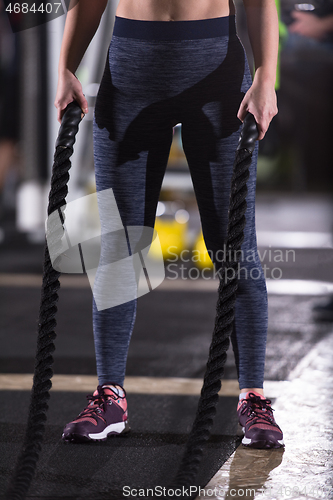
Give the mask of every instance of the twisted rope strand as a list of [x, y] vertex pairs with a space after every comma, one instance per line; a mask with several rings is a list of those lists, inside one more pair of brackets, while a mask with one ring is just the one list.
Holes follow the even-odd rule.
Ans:
[[[185, 452], [175, 479], [172, 485], [173, 488], [188, 487], [193, 485], [197, 476], [205, 445], [210, 435], [218, 401], [218, 393], [221, 388], [221, 380], [224, 374], [224, 368], [227, 357], [226, 353], [229, 347], [234, 320], [234, 312], [238, 283], [236, 271], [239, 259], [239, 255], [244, 237], [247, 187], [246, 183], [248, 179], [252, 155], [246, 148], [237, 151], [233, 169], [232, 183], [229, 206], [229, 219], [227, 233], [227, 253], [221, 269], [215, 322], [204, 379], [203, 385], [195, 419], [190, 433]], [[227, 272], [230, 268], [233, 272], [230, 277]]]
[[[60, 285], [59, 278], [61, 273], [53, 269], [47, 245], [46, 244], [44, 256], [43, 279], [39, 314], [37, 348], [33, 382], [26, 431], [23, 446], [7, 494], [8, 500], [24, 500], [26, 496], [34, 475], [40, 452], [47, 418], [48, 402], [50, 395], [53, 359], [52, 353], [55, 349], [54, 341], [56, 337], [55, 331], [58, 295]], [[73, 153], [73, 149], [57, 146], [54, 158], [53, 173], [51, 179], [51, 188], [49, 196], [48, 215], [66, 204], [65, 199], [68, 192], [67, 184], [69, 179], [68, 172], [71, 166], [70, 157]], [[58, 231], [57, 238], [61, 236]]]

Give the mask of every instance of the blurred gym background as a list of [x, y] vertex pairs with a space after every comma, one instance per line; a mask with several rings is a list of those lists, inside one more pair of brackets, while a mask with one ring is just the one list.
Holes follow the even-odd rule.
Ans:
[[[280, 13], [280, 55], [277, 83], [279, 114], [275, 117], [265, 138], [260, 144], [260, 153], [258, 165], [258, 233], [259, 245], [270, 246], [294, 247], [295, 237], [298, 248], [330, 246], [332, 228], [331, 207], [333, 169], [331, 147], [333, 97], [333, 34], [319, 41], [287, 32], [295, 11], [318, 12], [322, 16], [320, 4], [295, 4], [289, 0], [283, 0], [278, 6]], [[57, 65], [65, 19], [64, 15], [35, 27], [24, 29], [24, 16], [17, 14], [15, 19], [17, 31], [13, 33], [5, 8], [2, 3], [0, 38], [0, 243], [1, 247], [26, 248], [26, 259], [30, 254], [41, 255], [38, 250], [43, 246], [47, 199], [55, 139], [59, 128], [53, 103], [57, 84]], [[197, 253], [196, 265], [200, 268], [212, 266], [205, 252], [193, 188], [181, 143], [180, 124], [174, 128], [174, 139], [158, 208], [156, 226], [163, 246], [165, 258], [171, 257], [173, 262], [183, 249], [195, 249]], [[113, 18], [117, 2], [110, 2], [103, 16], [100, 27], [77, 72], [90, 106], [89, 113], [81, 123], [72, 164], [67, 202], [95, 191], [94, 180], [92, 144], [92, 121], [94, 104], [105, 62], [107, 48], [111, 38]], [[238, 31], [247, 52], [249, 63], [253, 68], [253, 60], [246, 32], [246, 21], [242, 3], [237, 0]], [[20, 251], [13, 266], [25, 267], [24, 255]], [[276, 229], [282, 238], [270, 235]], [[287, 231], [294, 233], [292, 240], [288, 239]], [[275, 213], [274, 221], [267, 213]], [[172, 246], [172, 256], [167, 254]], [[315, 271], [311, 278], [316, 279]]]
[[[333, 30], [321, 32], [316, 25], [316, 36], [300, 35], [295, 27], [302, 16], [314, 16], [305, 19], [333, 19], [332, 0], [310, 0], [310, 4], [282, 0], [278, 5], [280, 16], [280, 51], [277, 86], [279, 112], [260, 146], [257, 192], [257, 229], [260, 257], [265, 266], [269, 299], [269, 324], [266, 365], [267, 397], [276, 398], [277, 420], [284, 429], [287, 446], [282, 465], [282, 455], [247, 453], [239, 463], [236, 459], [221, 474], [233, 486], [242, 476], [246, 484], [262, 487], [269, 476], [274, 485], [329, 485], [332, 467], [332, 447], [327, 437], [332, 429], [332, 406], [329, 388], [332, 377], [333, 267], [333, 169], [332, 148], [333, 126]], [[64, 14], [29, 28], [21, 24], [30, 19], [11, 12], [11, 25], [5, 9], [8, 2], [0, 1], [0, 315], [1, 319], [0, 390], [5, 407], [1, 422], [3, 438], [0, 443], [4, 483], [9, 480], [22, 441], [26, 415], [21, 407], [27, 408], [34, 364], [35, 340], [43, 262], [46, 211], [54, 147], [59, 127], [54, 104], [57, 81], [57, 67], [65, 19]], [[107, 444], [95, 455], [116, 456], [112, 466], [126, 462], [117, 474], [108, 474], [108, 481], [123, 481], [131, 472], [134, 485], [149, 478], [149, 467], [156, 468], [154, 479], [173, 470], [192, 421], [207, 357], [215, 313], [217, 286], [202, 238], [199, 215], [177, 125], [158, 207], [156, 225], [163, 249], [167, 279], [153, 293], [141, 298], [128, 359], [127, 380], [134, 440], [117, 445]], [[91, 292], [86, 277], [61, 276], [54, 383], [44, 456], [39, 465], [34, 492], [45, 492], [43, 498], [88, 496], [106, 484], [106, 475], [98, 476], [99, 469], [87, 473], [84, 463], [91, 464], [90, 448], [75, 448], [75, 457], [59, 445], [62, 428], [82, 405], [84, 392], [92, 391], [96, 372], [91, 322]], [[89, 113], [80, 124], [70, 174], [68, 202], [94, 192], [92, 129], [93, 109], [111, 38], [117, 0], [110, 0], [98, 30], [77, 72], [89, 104]], [[238, 446], [236, 435], [237, 376], [231, 348], [228, 352], [218, 423], [209, 453], [206, 477], [207, 481]], [[241, 0], [237, 0], [237, 25], [251, 67], [253, 62]], [[66, 12], [69, 0], [61, 0], [61, 8]], [[194, 392], [186, 392], [192, 382], [197, 385]], [[131, 453], [122, 453], [122, 446], [130, 446]], [[92, 218], [78, 213], [78, 221]], [[17, 414], [17, 394], [22, 404]], [[273, 479], [269, 474], [276, 467]]]

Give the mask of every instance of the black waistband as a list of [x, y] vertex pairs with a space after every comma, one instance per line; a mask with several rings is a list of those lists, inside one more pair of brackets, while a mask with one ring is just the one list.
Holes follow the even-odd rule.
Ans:
[[113, 33], [116, 37], [121, 37], [148, 40], [192, 40], [197, 39], [212, 38], [231, 35], [236, 33], [235, 15], [223, 17], [198, 20], [174, 21], [152, 21], [134, 20], [116, 16]]

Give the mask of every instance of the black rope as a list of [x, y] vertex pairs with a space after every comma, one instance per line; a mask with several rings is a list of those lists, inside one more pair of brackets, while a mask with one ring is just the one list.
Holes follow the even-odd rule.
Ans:
[[238, 286], [238, 265], [241, 247], [244, 238], [247, 188], [246, 184], [249, 177], [249, 168], [251, 164], [252, 154], [258, 134], [256, 124], [253, 115], [248, 114], [245, 119], [233, 167], [229, 207], [229, 215], [225, 253], [225, 258], [219, 273], [220, 284], [219, 282], [215, 322], [203, 384], [195, 418], [178, 472], [170, 488], [175, 489], [188, 488], [195, 485], [195, 480], [198, 473], [205, 446], [210, 436], [218, 401], [218, 393], [221, 388], [221, 380], [223, 376], [234, 320], [234, 311]]
[[[48, 402], [50, 395], [53, 359], [52, 353], [55, 349], [54, 341], [56, 337], [55, 333], [58, 293], [60, 286], [59, 278], [61, 273], [55, 270], [52, 265], [47, 244], [46, 244], [44, 258], [43, 277], [39, 315], [37, 346], [34, 374], [26, 431], [23, 445], [6, 497], [10, 500], [24, 500], [26, 496], [34, 475], [40, 452], [47, 418]], [[73, 153], [73, 146], [81, 115], [81, 110], [74, 101], [67, 107], [60, 129], [54, 159], [51, 181], [51, 188], [49, 196], [48, 215], [66, 204], [65, 200], [68, 190], [69, 170], [71, 166], [70, 157]], [[48, 230], [55, 246], [60, 239], [64, 230], [52, 227], [52, 223], [48, 223]]]
[[[46, 244], [38, 330], [37, 350], [33, 384], [27, 426], [24, 442], [11, 483], [6, 495], [8, 500], [24, 500], [34, 475], [41, 448], [47, 416], [49, 393], [51, 385], [54, 346], [57, 308], [60, 273], [52, 267], [48, 247]], [[174, 482], [173, 487], [194, 485], [205, 445], [209, 437], [214, 418], [226, 360], [226, 352], [229, 346], [234, 317], [234, 308], [238, 284], [236, 271], [238, 260], [229, 258], [229, 252], [226, 252], [226, 259], [223, 264], [218, 291], [217, 313], [211, 346], [203, 385], [196, 415], [182, 462]], [[229, 209], [229, 219], [227, 235], [227, 249], [231, 249], [231, 257], [241, 248], [245, 223], [247, 183], [252, 152], [257, 133], [253, 116], [248, 114], [245, 120], [234, 164]], [[70, 157], [73, 153], [73, 146], [81, 117], [81, 110], [75, 101], [69, 105], [63, 118], [56, 145], [48, 209], [48, 215], [65, 205], [68, 191], [69, 170], [71, 166]], [[49, 221], [48, 231], [52, 239], [51, 244], [55, 246], [61, 237], [62, 229], [54, 228]], [[234, 269], [233, 277], [229, 278], [226, 271], [230, 268]]]

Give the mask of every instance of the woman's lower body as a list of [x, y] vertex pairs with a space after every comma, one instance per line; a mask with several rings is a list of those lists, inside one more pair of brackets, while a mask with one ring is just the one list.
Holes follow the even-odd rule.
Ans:
[[[123, 226], [154, 226], [157, 203], [172, 141], [173, 126], [182, 123], [182, 140], [192, 179], [199, 210], [206, 247], [214, 257], [216, 266], [220, 265], [226, 234], [232, 168], [239, 136], [241, 123], [237, 118], [237, 112], [242, 99], [252, 82], [244, 50], [236, 34], [234, 16], [207, 20], [166, 22], [140, 21], [117, 18], [104, 72], [96, 102], [94, 122], [94, 152], [97, 192], [112, 188]], [[239, 377], [240, 388], [263, 386], [267, 325], [267, 298], [265, 281], [257, 251], [255, 227], [255, 195], [257, 150], [253, 155], [248, 184], [246, 224], [236, 309], [235, 328], [232, 341]], [[136, 314], [136, 299], [99, 312], [94, 301], [93, 310], [93, 322], [98, 378], [101, 385], [112, 382], [123, 385], [128, 348]], [[108, 214], [100, 212], [101, 224], [107, 224]]]
[[[251, 78], [243, 48], [236, 34], [234, 17], [194, 21], [158, 22], [117, 19], [95, 108], [94, 127], [94, 149], [97, 192], [112, 189], [118, 211], [99, 208], [102, 230], [101, 259], [94, 284], [109, 282], [108, 287], [115, 287], [114, 281], [103, 274], [102, 262], [113, 262], [124, 252], [124, 258], [131, 253], [129, 238], [124, 235], [128, 226], [154, 227], [157, 204], [171, 145], [174, 125], [182, 123], [182, 139], [198, 204], [205, 243], [217, 269], [221, 266], [227, 229], [229, 196], [234, 157], [238, 142], [241, 124], [237, 117], [237, 111], [245, 93], [251, 85]], [[105, 440], [109, 434], [120, 434], [128, 430], [126, 393], [123, 387], [128, 349], [136, 313], [136, 299], [108, 308], [98, 308], [93, 300], [93, 325], [99, 385], [83, 412], [65, 427], [63, 437], [65, 441]], [[253, 155], [248, 184], [246, 223], [235, 315], [235, 325], [232, 340], [241, 389], [263, 388], [267, 325], [267, 298], [265, 282], [256, 247], [255, 218], [256, 150]], [[253, 390], [241, 394], [237, 410], [239, 421], [244, 431], [243, 445], [256, 448], [275, 448], [283, 446], [283, 434], [275, 422], [269, 400]], [[110, 218], [122, 227], [122, 240], [105, 235], [106, 228], [110, 228]]]

